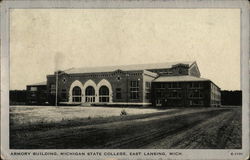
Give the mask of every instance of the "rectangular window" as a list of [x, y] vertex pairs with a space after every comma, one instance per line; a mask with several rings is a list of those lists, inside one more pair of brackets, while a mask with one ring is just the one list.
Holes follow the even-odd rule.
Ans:
[[178, 94], [177, 96], [177, 92], [171, 92], [170, 95], [171, 98], [177, 98]]
[[51, 84], [50, 87], [50, 92], [51, 94], [55, 94], [56, 92], [56, 85], [55, 84]]
[[180, 83], [176, 82], [171, 82], [173, 83], [169, 83], [169, 88], [173, 89], [177, 89], [181, 88], [180, 85]]
[[150, 99], [151, 97], [150, 93], [151, 91], [151, 82], [146, 82], [146, 83], [145, 87], [146, 85], [145, 90], [145, 97], [146, 99]]
[[137, 80], [135, 81], [130, 81], [130, 85], [131, 89], [133, 87], [138, 87], [139, 85], [139, 81]]
[[162, 75], [170, 75], [174, 72], [170, 71], [160, 71], [159, 73]]
[[190, 101], [189, 105], [194, 106], [204, 105], [204, 102], [201, 100], [190, 100]]
[[136, 81], [130, 81], [130, 98], [133, 99], [139, 99], [139, 81], [138, 80]]
[[179, 92], [175, 91], [174, 92], [170, 92], [169, 97], [172, 98], [182, 98], [182, 93], [178, 91]]
[[189, 98], [203, 98], [203, 94], [199, 91], [194, 91], [196, 92], [190, 92], [189, 94]]
[[146, 82], [146, 89], [150, 89], [151, 87], [151, 83], [150, 82]]
[[189, 88], [193, 88], [197, 89], [202, 88], [202, 83], [197, 82], [193, 82], [189, 84]]
[[109, 102], [109, 97], [100, 97], [99, 100], [99, 102]]
[[81, 102], [81, 97], [73, 97], [73, 102]]
[[165, 84], [163, 83], [161, 83], [160, 87], [161, 89], [165, 89]]
[[159, 83], [156, 85], [156, 89], [164, 90], [165, 88], [165, 84], [163, 83]]
[[66, 90], [67, 89], [62, 89], [61, 94], [61, 96], [62, 100], [66, 100], [67, 99]]
[[116, 99], [121, 99], [122, 98], [121, 89], [122, 88], [116, 88]]
[[147, 92], [146, 95], [146, 99], [150, 99], [151, 97], [151, 96], [150, 92]]
[[161, 98], [163, 94], [161, 90], [156, 90], [156, 97], [157, 97]]

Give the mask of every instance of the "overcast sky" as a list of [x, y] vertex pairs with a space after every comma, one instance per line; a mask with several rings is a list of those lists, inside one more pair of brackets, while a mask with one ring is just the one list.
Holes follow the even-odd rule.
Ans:
[[218, 85], [221, 89], [234, 90], [240, 89], [240, 9], [38, 9], [15, 9], [11, 11], [10, 36], [10, 89], [25, 89], [26, 85], [44, 81], [46, 81], [46, 74], [52, 74], [57, 68], [62, 70], [73, 67], [90, 67], [99, 66], [149, 63], [196, 60], [201, 73], [201, 77], [210, 79]]

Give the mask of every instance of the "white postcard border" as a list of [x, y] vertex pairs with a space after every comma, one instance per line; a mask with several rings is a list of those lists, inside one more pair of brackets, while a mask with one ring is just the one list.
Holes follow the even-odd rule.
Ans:
[[[211, 1], [207, 0], [177, 1], [179, 0], [165, 1], [161, 0], [157, 1], [150, 0], [138, 1], [131, 1], [127, 0], [123, 1], [119, 1], [107, 0], [103, 1], [99, 0], [93, 1], [84, 0], [80, 1], [78, 0], [66, 1], [62, 0], [20, 1], [3, 1], [1, 5], [1, 153], [2, 158], [14, 160], [15, 159], [23, 159], [27, 160], [38, 159], [110, 159], [184, 159], [246, 159], [249, 154], [249, 63], [249, 5], [247, 1], [232, 1], [234, 0], [226, 1], [221, 0]], [[67, 150], [15, 150], [9, 149], [9, 81], [9, 55], [10, 51], [9, 44], [9, 22], [10, 10], [16, 8], [31, 9], [49, 8], [47, 9], [62, 8], [76, 9], [97, 8], [171, 8], [237, 8], [241, 9], [241, 87], [243, 95], [242, 113], [243, 133], [242, 149], [229, 149], [231, 150], [223, 149], [187, 149], [189, 150], [181, 149], [171, 149], [163, 150], [165, 149], [153, 150], [144, 149], [136, 150], [114, 149], [102, 150], [104, 149], [93, 150], [96, 152], [118, 152], [122, 151], [129, 152], [146, 152], [150, 151], [165, 152], [179, 152], [183, 154], [179, 156], [144, 156], [140, 157], [136, 156], [110, 156], [112, 157], [104, 156], [66, 156], [10, 156], [10, 153], [15, 151], [22, 152], [59, 152], [88, 152], [93, 151], [92, 149], [82, 150], [77, 149]], [[232, 153], [243, 153], [238, 156], [232, 156]]]

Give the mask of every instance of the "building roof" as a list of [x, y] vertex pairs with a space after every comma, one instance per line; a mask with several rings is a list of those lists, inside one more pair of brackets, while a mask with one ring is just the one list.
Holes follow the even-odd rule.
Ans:
[[201, 78], [193, 76], [186, 75], [184, 76], [161, 76], [157, 78], [154, 80], [152, 81], [155, 82], [185, 82], [200, 81], [210, 81], [209, 79]]
[[190, 66], [194, 63], [196, 62], [194, 61], [186, 61], [182, 62], [174, 62], [160, 63], [142, 64], [124, 65], [116, 66], [112, 66], [94, 67], [90, 67], [74, 68], [66, 71], [64, 72], [68, 74], [81, 73], [85, 73], [102, 72], [112, 72], [119, 69], [123, 71], [141, 70], [159, 69], [170, 68], [174, 65], [181, 63], [182, 64], [187, 64]]
[[144, 74], [154, 77], [157, 77], [158, 75], [158, 74], [147, 70], [143, 70]]
[[30, 86], [36, 86], [47, 85], [47, 82], [45, 81], [43, 82], [41, 82], [33, 84], [27, 85]]

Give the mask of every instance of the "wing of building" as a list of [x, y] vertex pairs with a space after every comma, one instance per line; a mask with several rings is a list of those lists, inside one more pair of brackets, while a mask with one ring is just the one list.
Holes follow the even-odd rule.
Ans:
[[[104, 105], [150, 105], [170, 107], [179, 106], [213, 106], [220, 105], [220, 88], [208, 79], [200, 78], [200, 72], [197, 64], [194, 60], [190, 62], [174, 62], [168, 63], [146, 64], [133, 65], [113, 66], [86, 68], [75, 68], [65, 71], [60, 71], [56, 72], [52, 75], [47, 75], [47, 84], [48, 101], [52, 104], [56, 101], [66, 104], [81, 104]], [[56, 94], [58, 98], [56, 99]]]
[[43, 82], [27, 85], [26, 88], [26, 104], [35, 105], [42, 105], [46, 103], [47, 101], [47, 82], [45, 81]]

